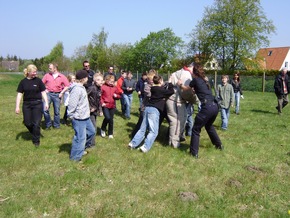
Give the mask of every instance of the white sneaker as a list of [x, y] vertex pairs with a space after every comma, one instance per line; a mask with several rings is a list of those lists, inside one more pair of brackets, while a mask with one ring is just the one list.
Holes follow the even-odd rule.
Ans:
[[106, 135], [105, 131], [101, 130], [101, 137], [105, 137]]
[[129, 142], [128, 147], [130, 149], [134, 149], [135, 148], [131, 142]]
[[139, 150], [144, 153], [147, 153], [148, 151], [145, 147], [144, 145], [140, 147]]
[[113, 139], [114, 138], [113, 135], [109, 135], [108, 137], [109, 139]]

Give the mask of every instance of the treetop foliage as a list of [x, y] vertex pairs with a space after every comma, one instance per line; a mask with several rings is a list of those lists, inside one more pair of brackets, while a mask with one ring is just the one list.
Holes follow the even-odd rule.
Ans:
[[[229, 71], [250, 69], [255, 71], [259, 66], [255, 58], [255, 52], [260, 48], [269, 44], [268, 36], [276, 31], [272, 21], [268, 20], [260, 4], [260, 0], [215, 0], [214, 4], [205, 8], [203, 17], [197, 24], [190, 35], [191, 42], [186, 45], [180, 37], [176, 36], [171, 28], [166, 28], [157, 32], [151, 32], [144, 38], [137, 42], [133, 45], [129, 43], [119, 44], [114, 43], [107, 45], [109, 34], [103, 27], [98, 34], [93, 33], [91, 41], [87, 44], [76, 48], [74, 55], [70, 58], [64, 56], [64, 48], [62, 42], [58, 42], [47, 56], [38, 59], [32, 60], [40, 71], [46, 71], [48, 63], [53, 62], [57, 63], [60, 71], [76, 71], [82, 68], [82, 62], [86, 60], [90, 61], [91, 68], [103, 72], [107, 70], [109, 66], [114, 66], [116, 72], [123, 70], [130, 70], [133, 72], [142, 72], [147, 71], [153, 68], [161, 73], [173, 72], [181, 67], [194, 60], [206, 65], [210, 61], [214, 58], [218, 61], [218, 66], [217, 70]], [[10, 59], [18, 56], [9, 56]]]

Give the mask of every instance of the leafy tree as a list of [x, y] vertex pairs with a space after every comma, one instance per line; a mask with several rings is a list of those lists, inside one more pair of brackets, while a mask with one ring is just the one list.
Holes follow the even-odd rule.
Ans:
[[93, 36], [92, 41], [89, 43], [88, 47], [87, 52], [88, 57], [93, 68], [97, 68], [101, 70], [103, 70], [107, 69], [108, 65], [110, 65], [109, 60], [109, 58], [107, 54], [107, 44], [108, 33], [106, 33], [103, 27], [99, 34], [93, 34]]
[[165, 29], [157, 32], [151, 32], [146, 38], [141, 40], [140, 42], [136, 43], [134, 51], [134, 57], [136, 68], [142, 72], [151, 68], [159, 69], [163, 66], [168, 66], [172, 59], [178, 56], [178, 49], [184, 44], [181, 38], [176, 36], [170, 28]]
[[[44, 63], [44, 58], [43, 57], [39, 59], [37, 58], [33, 60], [33, 64], [38, 68], [39, 71], [43, 70], [41, 69], [45, 64]], [[44, 70], [46, 70], [46, 69], [42, 69]], [[45, 67], [47, 68], [47, 66]]]
[[[88, 59], [87, 56], [87, 46], [81, 46], [76, 49], [75, 48], [74, 54], [71, 59], [71, 67], [73, 71], [77, 71], [83, 68], [83, 65], [82, 64], [84, 60]], [[92, 66], [91, 68], [93, 69]]]
[[109, 58], [109, 63], [111, 63], [111, 65], [114, 65], [116, 71], [120, 71], [123, 70], [121, 69], [134, 71], [134, 64], [132, 60], [132, 52], [133, 46], [130, 44], [119, 44], [113, 43], [107, 50], [107, 55]]
[[44, 65], [41, 66], [42, 70], [46, 70], [48, 64], [53, 62], [58, 64], [58, 68], [60, 71], [65, 70], [64, 63], [63, 65], [64, 51], [63, 53], [64, 49], [63, 44], [62, 42], [58, 42], [47, 56], [44, 57]]
[[260, 0], [215, 0], [214, 4], [210, 7], [206, 7], [203, 18], [197, 25], [192, 34], [191, 49], [199, 52], [205, 59], [209, 59], [211, 54], [220, 61], [220, 67], [224, 70], [228, 69], [233, 70], [237, 68], [243, 68], [244, 66], [243, 60], [253, 57], [253, 55], [260, 47], [269, 45], [268, 35], [275, 32], [275, 28], [271, 20], [267, 19], [260, 4]]

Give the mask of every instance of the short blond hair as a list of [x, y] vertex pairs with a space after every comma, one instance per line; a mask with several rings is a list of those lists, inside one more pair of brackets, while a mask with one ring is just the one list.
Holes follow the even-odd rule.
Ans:
[[94, 74], [93, 78], [94, 80], [98, 77], [102, 77], [103, 79], [103, 74], [99, 71], [98, 71]]
[[27, 77], [29, 73], [37, 71], [37, 67], [33, 64], [29, 64], [24, 70], [23, 73], [24, 71], [24, 76]]

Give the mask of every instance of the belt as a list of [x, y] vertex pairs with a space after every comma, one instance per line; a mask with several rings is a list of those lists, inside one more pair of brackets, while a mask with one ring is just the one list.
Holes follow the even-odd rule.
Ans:
[[200, 103], [203, 105], [213, 103], [215, 102], [213, 100], [209, 100], [205, 99]]
[[61, 92], [51, 92], [49, 93], [59, 94]]

